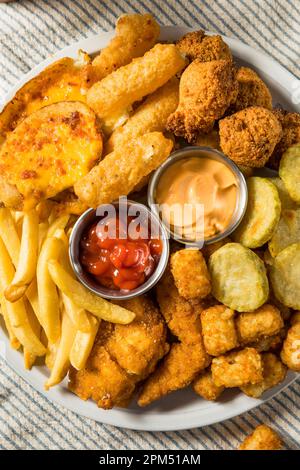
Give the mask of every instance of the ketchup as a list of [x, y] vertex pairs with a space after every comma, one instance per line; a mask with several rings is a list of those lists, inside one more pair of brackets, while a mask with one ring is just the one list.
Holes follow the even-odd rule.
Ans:
[[[113, 218], [95, 221], [85, 232], [81, 240], [81, 262], [87, 272], [101, 285], [110, 288], [121, 290], [133, 290], [145, 282], [153, 273], [159, 261], [162, 251], [162, 243], [160, 239], [152, 239], [147, 228], [138, 226], [134, 227], [135, 221], [133, 217], [127, 217], [127, 224], [123, 224], [118, 216]], [[130, 226], [134, 228], [134, 238], [130, 237], [128, 232], [131, 233]]]

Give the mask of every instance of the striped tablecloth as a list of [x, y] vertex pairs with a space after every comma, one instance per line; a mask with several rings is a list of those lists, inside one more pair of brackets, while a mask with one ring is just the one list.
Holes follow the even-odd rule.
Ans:
[[[80, 39], [104, 30], [112, 29], [117, 17], [126, 12], [152, 12], [161, 24], [178, 24], [211, 30], [239, 39], [268, 54], [300, 78], [300, 63], [299, 59], [300, 45], [300, 0], [163, 0], [62, 0], [20, 0], [0, 5], [0, 101], [19, 78], [25, 73], [52, 53]], [[198, 429], [176, 432], [137, 432], [119, 429], [82, 418], [47, 400], [16, 375], [1, 359], [0, 362], [0, 449], [7, 449], [232, 449], [260, 423], [269, 423], [282, 434], [287, 449], [300, 449], [300, 416], [299, 412], [300, 394], [300, 380], [272, 400], [260, 407], [234, 419], [219, 424]]]

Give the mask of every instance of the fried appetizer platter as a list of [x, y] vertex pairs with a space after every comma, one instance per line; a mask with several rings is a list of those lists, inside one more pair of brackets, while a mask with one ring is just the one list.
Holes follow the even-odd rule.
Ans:
[[[188, 385], [203, 400], [221, 400], [227, 389], [234, 388], [255, 400], [285, 379], [288, 369], [300, 372], [300, 117], [298, 113], [272, 108], [272, 97], [267, 85], [252, 68], [237, 66], [228, 46], [219, 35], [208, 36], [201, 30], [188, 33], [173, 44], [159, 42], [160, 27], [151, 15], [128, 14], [117, 20], [115, 35], [104, 49], [93, 58], [81, 50], [77, 60], [63, 57], [23, 86], [0, 114], [0, 308], [12, 348], [23, 351], [25, 368], [29, 369], [42, 357], [50, 372], [44, 387], [48, 390], [66, 379], [70, 390], [83, 400], [93, 399], [100, 408], [127, 407], [134, 398], [142, 408]], [[87, 209], [115, 202], [121, 195], [144, 202], [147, 184], [153, 172], [164, 164], [173, 151], [191, 144], [221, 150], [227, 158], [239, 166], [246, 179], [248, 203], [242, 222], [232, 233], [202, 247], [186, 246], [171, 240], [162, 275], [148, 293], [121, 300], [98, 294], [76, 278], [68, 256], [74, 224]], [[82, 266], [89, 266], [90, 274], [107, 288], [112, 288], [112, 280], [129, 291], [145, 284], [149, 273], [156, 269], [162, 250], [161, 239], [151, 240], [144, 231], [136, 252], [133, 239], [104, 241], [94, 225], [90, 227], [80, 240]], [[266, 426], [261, 426], [241, 444], [240, 449], [278, 449], [281, 444], [276, 434]], [[210, 166], [210, 175], [196, 184], [204, 187], [209, 178], [226, 194], [234, 194], [232, 181], [222, 184], [222, 173], [213, 174]], [[263, 178], [256, 170], [266, 166], [278, 170], [278, 174]], [[184, 179], [179, 192], [194, 191]], [[114, 220], [119, 237], [124, 228]], [[176, 177], [166, 187], [169, 194]]]

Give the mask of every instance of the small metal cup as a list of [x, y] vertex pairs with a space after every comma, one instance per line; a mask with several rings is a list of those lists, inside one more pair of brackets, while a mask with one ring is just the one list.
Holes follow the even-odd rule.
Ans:
[[217, 242], [230, 235], [237, 227], [241, 221], [246, 211], [248, 196], [247, 184], [243, 175], [235, 163], [224, 155], [223, 153], [210, 147], [201, 146], [189, 146], [176, 151], [155, 171], [149, 183], [147, 196], [148, 200], [148, 204], [152, 211], [159, 217], [159, 211], [156, 205], [156, 190], [160, 179], [164, 172], [172, 165], [182, 159], [197, 158], [210, 158], [219, 161], [228, 167], [235, 176], [237, 184], [238, 194], [236, 206], [230, 223], [224, 231], [206, 239], [197, 241], [184, 238], [180, 238], [176, 232], [171, 230], [167, 225], [165, 227], [170, 236], [179, 242], [192, 247], [200, 247]]
[[98, 217], [96, 209], [89, 209], [82, 214], [74, 225], [70, 238], [69, 247], [69, 255], [72, 267], [78, 279], [84, 286], [97, 295], [104, 298], [114, 300], [121, 300], [130, 299], [143, 294], [150, 290], [159, 280], [163, 274], [167, 265], [169, 256], [169, 243], [168, 234], [159, 218], [144, 205], [134, 201], [119, 199], [121, 200], [113, 204], [118, 210], [121, 204], [126, 204], [128, 206], [133, 205], [138, 208], [141, 214], [145, 214], [158, 231], [163, 246], [161, 255], [158, 263], [152, 275], [147, 279], [145, 283], [133, 290], [129, 291], [123, 291], [112, 289], [99, 285], [84, 269], [80, 261], [80, 242], [85, 231]]

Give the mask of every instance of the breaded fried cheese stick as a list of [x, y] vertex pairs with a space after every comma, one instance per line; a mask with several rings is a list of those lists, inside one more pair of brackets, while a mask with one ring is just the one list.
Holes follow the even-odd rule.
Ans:
[[178, 105], [179, 97], [179, 80], [174, 77], [152, 94], [148, 96], [144, 103], [139, 106], [135, 112], [122, 127], [117, 128], [111, 135], [106, 145], [105, 153], [109, 153], [118, 147], [121, 147], [132, 138], [135, 138], [148, 132], [158, 131], [163, 132], [169, 115], [175, 111]]
[[129, 194], [140, 181], [160, 165], [169, 155], [173, 146], [173, 142], [169, 139], [165, 138], [161, 132], [153, 132], [132, 140], [122, 147], [117, 149], [108, 155], [84, 177], [79, 180], [74, 186], [75, 193], [80, 199], [91, 207], [96, 207], [101, 204], [109, 203], [116, 199], [120, 196]]
[[145, 52], [152, 48], [157, 40], [160, 32], [160, 27], [151, 14], [128, 14], [119, 18], [116, 24], [116, 34], [107, 46], [95, 58], [92, 63], [91, 72], [91, 79], [93, 83], [100, 80], [118, 68], [127, 64], [134, 58], [144, 56]]
[[119, 114], [122, 110], [126, 110], [131, 104], [156, 90], [164, 84], [185, 66], [185, 60], [174, 44], [157, 44], [142, 57], [134, 59], [127, 65], [121, 67], [107, 76], [102, 80], [94, 84], [87, 93], [87, 103], [96, 113], [102, 119]]

